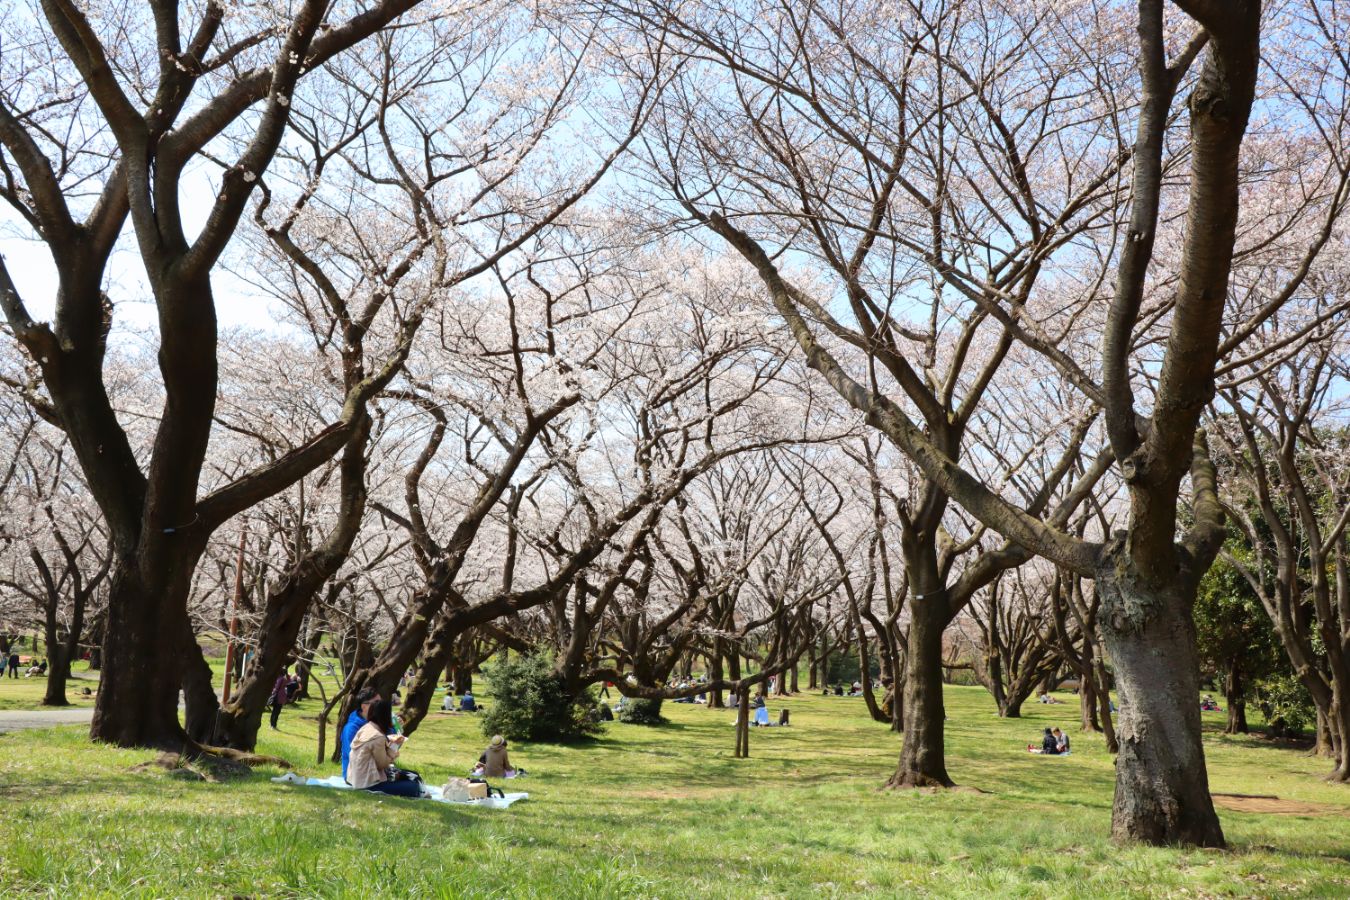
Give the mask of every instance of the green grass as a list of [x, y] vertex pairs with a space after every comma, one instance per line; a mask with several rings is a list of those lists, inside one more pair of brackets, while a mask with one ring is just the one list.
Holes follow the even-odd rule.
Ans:
[[[1029, 704], [1023, 720], [998, 720], [983, 689], [947, 687], [949, 769], [959, 782], [986, 792], [915, 793], [877, 790], [894, 766], [900, 739], [869, 719], [857, 698], [790, 698], [793, 728], [752, 731], [750, 760], [733, 760], [732, 712], [668, 703], [669, 727], [611, 725], [601, 740], [578, 746], [513, 745], [512, 758], [533, 773], [511, 787], [530, 791], [531, 800], [500, 812], [269, 783], [274, 768], [225, 783], [188, 782], [157, 769], [132, 772], [150, 753], [89, 746], [79, 727], [0, 736], [0, 802], [6, 828], [0, 843], [0, 882], [6, 896], [283, 897], [763, 897], [924, 894], [967, 897], [1350, 896], [1350, 790], [1319, 781], [1327, 763], [1253, 738], [1207, 735], [1211, 782], [1215, 791], [1266, 794], [1333, 805], [1337, 814], [1317, 817], [1220, 812], [1232, 849], [1224, 852], [1114, 847], [1108, 840], [1113, 766], [1098, 737], [1076, 733], [1077, 707]], [[473, 717], [435, 714], [410, 740], [402, 761], [434, 783], [464, 771], [485, 744]], [[308, 774], [330, 774], [337, 767], [313, 764], [316, 700], [284, 711], [280, 733], [264, 729], [259, 751], [287, 757]], [[1072, 725], [1075, 753], [1067, 759], [1039, 759], [1022, 749], [1048, 724]]]
[[[23, 677], [24, 668], [17, 679], [6, 677], [0, 679], [0, 711], [38, 710], [51, 708], [40, 705], [46, 689], [46, 676]], [[93, 691], [97, 689], [98, 673], [89, 671], [87, 662], [79, 661], [72, 666], [72, 677], [67, 681], [66, 694], [71, 708], [93, 707], [93, 695], [86, 697], [80, 694], [81, 688], [88, 687]]]

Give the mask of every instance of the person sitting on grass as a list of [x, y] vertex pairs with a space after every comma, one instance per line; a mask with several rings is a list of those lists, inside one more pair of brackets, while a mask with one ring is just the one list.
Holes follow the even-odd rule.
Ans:
[[511, 764], [507, 750], [507, 742], [503, 735], [498, 734], [493, 736], [487, 749], [480, 755], [479, 764], [473, 774], [488, 778], [512, 778], [524, 772], [518, 772]]
[[1067, 754], [1070, 749], [1069, 739], [1066, 733], [1064, 733], [1057, 727], [1052, 730], [1053, 737], [1055, 737], [1057, 754]]
[[460, 700], [459, 708], [461, 712], [478, 712], [478, 707], [470, 689], [466, 689]]
[[381, 699], [377, 691], [372, 687], [364, 687], [358, 692], [356, 708], [352, 711], [340, 734], [340, 752], [343, 778], [350, 782], [348, 775], [352, 743], [357, 733], [367, 724], [370, 711], [373, 704]]
[[392, 706], [389, 701], [379, 700], [369, 706], [369, 719], [358, 731], [352, 741], [348, 768], [349, 780], [354, 788], [397, 796], [416, 798], [421, 797], [421, 786], [417, 781], [408, 779], [392, 780], [393, 766], [406, 739], [403, 735], [395, 734], [393, 728]]
[[1058, 745], [1051, 728], [1047, 727], [1044, 730], [1041, 749], [1041, 753], [1047, 755], [1058, 755]]

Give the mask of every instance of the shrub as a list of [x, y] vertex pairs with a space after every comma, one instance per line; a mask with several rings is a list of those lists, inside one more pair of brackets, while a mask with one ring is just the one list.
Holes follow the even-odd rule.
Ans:
[[568, 693], [564, 680], [554, 673], [551, 659], [547, 655], [536, 654], [524, 656], [514, 656], [493, 666], [486, 675], [492, 694], [492, 702], [482, 719], [483, 733], [488, 736], [500, 733], [509, 739], [548, 742], [576, 740], [601, 731], [601, 726], [590, 713], [596, 701], [589, 690], [575, 696]]
[[617, 717], [619, 721], [627, 724], [650, 725], [660, 725], [669, 721], [660, 714], [663, 701], [659, 699], [641, 699], [629, 698], [619, 711]]

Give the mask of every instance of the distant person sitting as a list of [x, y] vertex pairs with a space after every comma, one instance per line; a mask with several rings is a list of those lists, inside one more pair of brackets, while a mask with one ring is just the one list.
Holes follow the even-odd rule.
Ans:
[[422, 795], [419, 781], [407, 779], [393, 780], [394, 764], [406, 738], [393, 732], [392, 704], [388, 701], [380, 700], [370, 705], [368, 722], [359, 729], [352, 742], [348, 768], [349, 780], [354, 788], [416, 799]]
[[340, 734], [340, 753], [343, 777], [349, 781], [349, 760], [353, 741], [359, 730], [367, 724], [372, 705], [381, 699], [377, 691], [372, 687], [364, 687], [357, 694], [356, 707], [351, 713]]
[[1051, 730], [1056, 742], [1056, 753], [1061, 755], [1069, 753], [1070, 749], [1069, 737], [1057, 727]]
[[460, 698], [459, 708], [461, 712], [477, 712], [479, 708], [476, 703], [476, 701], [470, 690], [466, 690]]
[[834, 688], [834, 692], [835, 696], [844, 696], [844, 693], [842, 685], [836, 685]]
[[753, 724], [757, 726], [769, 726], [770, 724], [768, 711], [766, 707], [757, 705], [755, 709], [755, 716]]

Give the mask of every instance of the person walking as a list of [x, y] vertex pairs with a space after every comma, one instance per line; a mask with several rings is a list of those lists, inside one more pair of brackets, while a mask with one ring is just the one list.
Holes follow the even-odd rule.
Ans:
[[282, 706], [287, 702], [288, 696], [287, 688], [290, 683], [288, 668], [284, 668], [275, 682], [271, 697], [272, 709], [270, 719], [270, 726], [275, 731], [278, 727], [278, 721]]
[[8, 677], [17, 679], [19, 677], [18, 672], [20, 665], [20, 657], [16, 651], [12, 651], [8, 659]]

